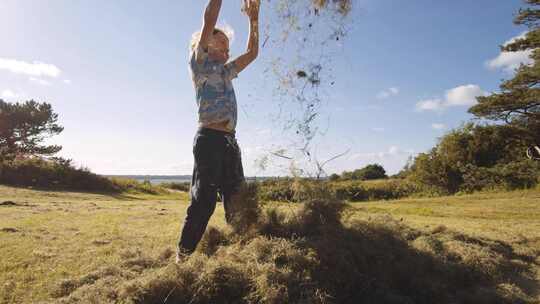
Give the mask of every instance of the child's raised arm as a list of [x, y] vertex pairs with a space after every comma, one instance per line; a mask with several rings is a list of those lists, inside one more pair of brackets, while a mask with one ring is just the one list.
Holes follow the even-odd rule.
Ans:
[[217, 22], [222, 3], [222, 0], [210, 0], [206, 8], [204, 15], [203, 25], [199, 42], [199, 44], [203, 49], [207, 49], [210, 39], [212, 35]]
[[243, 70], [252, 62], [257, 58], [259, 49], [259, 22], [260, 0], [244, 0], [244, 5], [243, 10], [250, 19], [250, 33], [247, 47], [247, 51], [242, 55], [232, 61], [235, 64], [237, 73], [239, 73]]

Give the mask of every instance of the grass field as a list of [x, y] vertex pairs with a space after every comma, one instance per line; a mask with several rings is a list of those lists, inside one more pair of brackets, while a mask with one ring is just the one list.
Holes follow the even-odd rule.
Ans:
[[[147, 263], [159, 263], [161, 267], [172, 262], [175, 245], [188, 202], [187, 194], [179, 192], [156, 196], [130, 194], [114, 196], [82, 193], [38, 191], [0, 186], [0, 295], [0, 303], [27, 303], [54, 302], [84, 285], [90, 285], [99, 280], [98, 272], [108, 266], [153, 268]], [[503, 242], [508, 245], [515, 254], [528, 257], [529, 279], [519, 286], [529, 299], [540, 300], [540, 190], [530, 190], [505, 193], [490, 193], [438, 198], [412, 199], [351, 204], [348, 220], [368, 221], [373, 218], [384, 219], [390, 217], [407, 226], [426, 232], [455, 231], [472, 237]], [[211, 226], [225, 227], [223, 208], [219, 206], [211, 221]], [[284, 211], [296, 207], [281, 206]]]

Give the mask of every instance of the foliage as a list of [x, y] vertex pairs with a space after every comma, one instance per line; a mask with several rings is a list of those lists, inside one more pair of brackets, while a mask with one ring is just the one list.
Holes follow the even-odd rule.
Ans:
[[166, 183], [161, 183], [160, 186], [164, 188], [175, 190], [186, 192], [188, 192], [190, 191], [191, 183], [189, 182], [164, 182]]
[[422, 187], [424, 192], [429, 192], [437, 194], [450, 194], [462, 191], [467, 192], [495, 188], [512, 189], [533, 187], [536, 183], [539, 174], [538, 165], [532, 161], [524, 161], [523, 153], [527, 145], [526, 141], [513, 136], [515, 130], [514, 126], [498, 125], [477, 125], [470, 123], [451, 131], [441, 138], [437, 146], [427, 153], [422, 153], [417, 156], [410, 168], [410, 172], [407, 176], [408, 180]]
[[330, 186], [333, 194], [339, 199], [355, 202], [363, 201], [386, 200], [390, 200], [413, 196], [421, 193], [416, 184], [415, 184], [403, 179], [385, 179], [383, 180], [375, 180], [367, 182], [363, 181], [345, 181], [330, 183], [329, 188]]
[[347, 180], [371, 180], [382, 179], [387, 178], [386, 171], [381, 165], [377, 164], [370, 164], [362, 168], [355, 170], [351, 172], [346, 171], [342, 173], [342, 179]]
[[292, 188], [293, 178], [275, 178], [273, 179], [267, 179], [259, 182], [259, 196], [261, 200], [266, 201], [293, 201], [294, 193]]
[[0, 184], [17, 186], [32, 187], [48, 189], [57, 189], [102, 192], [122, 192], [127, 191], [154, 194], [162, 193], [164, 189], [150, 185], [149, 183], [141, 183], [134, 180], [121, 179], [117, 178], [110, 179], [93, 173], [85, 168], [76, 168], [69, 159], [55, 158], [48, 160], [40, 158], [18, 158], [11, 160], [5, 160], [0, 163]]
[[470, 108], [469, 112], [480, 118], [486, 118], [492, 120], [504, 122], [521, 131], [513, 135], [526, 139], [531, 144], [540, 145], [540, 89], [538, 86], [540, 82], [540, 28], [539, 24], [540, 16], [540, 10], [537, 9], [540, 2], [533, 0], [525, 1], [533, 7], [531, 8], [521, 9], [515, 20], [515, 24], [528, 26], [530, 30], [526, 33], [525, 37], [517, 39], [501, 47], [503, 51], [508, 52], [529, 51], [531, 59], [535, 62], [531, 65], [521, 65], [517, 70], [514, 78], [502, 82], [500, 86], [501, 92], [492, 94], [488, 96], [478, 97], [478, 104]]
[[457, 192], [462, 182], [462, 178], [457, 168], [451, 164], [447, 163], [442, 155], [434, 148], [428, 153], [421, 153], [416, 157], [408, 179], [422, 187], [424, 192], [432, 192], [435, 194], [443, 195]]
[[54, 113], [51, 105], [47, 103], [39, 103], [32, 100], [21, 103], [9, 103], [0, 99], [0, 161], [4, 159], [12, 159], [17, 156], [32, 155], [52, 155], [61, 150], [62, 146], [52, 145], [44, 145], [43, 143], [46, 138], [60, 133], [64, 130], [57, 122], [58, 118], [58, 114]]
[[115, 189], [110, 180], [95, 174], [84, 168], [77, 169], [73, 167], [71, 160], [57, 159], [49, 161], [41, 158], [20, 158], [12, 160], [7, 160], [0, 163], [0, 184], [23, 186], [29, 186], [41, 188], [56, 189], [68, 189], [94, 191], [114, 191]]
[[268, 201], [277, 201], [298, 202], [320, 197], [337, 197], [338, 199], [356, 202], [363, 201], [396, 199], [414, 195], [420, 191], [416, 184], [404, 179], [389, 179], [366, 181], [354, 180], [320, 181], [300, 178], [292, 179], [285, 179], [267, 180], [260, 182], [259, 193], [261, 200]]
[[330, 175], [329, 178], [330, 181], [336, 181], [340, 179], [340, 175], [339, 175], [335, 173], [334, 173]]
[[123, 178], [115, 177], [109, 178], [109, 179], [113, 185], [115, 191], [122, 192], [143, 193], [155, 195], [164, 193], [167, 191], [161, 186], [157, 186], [153, 185], [148, 181], [140, 182], [134, 179]]
[[540, 163], [530, 160], [523, 160], [521, 161], [516, 161], [505, 164], [499, 164], [489, 168], [483, 167], [476, 167], [473, 165], [466, 165], [463, 171], [463, 183], [459, 189], [468, 192], [487, 190], [513, 190], [525, 188], [532, 188], [539, 183], [540, 173]]

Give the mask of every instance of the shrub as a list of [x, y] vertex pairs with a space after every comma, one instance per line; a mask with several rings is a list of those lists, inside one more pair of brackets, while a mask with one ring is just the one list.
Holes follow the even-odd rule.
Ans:
[[292, 184], [293, 180], [290, 178], [276, 178], [274, 179], [267, 179], [259, 182], [259, 196], [261, 200], [266, 201], [293, 201], [294, 197], [294, 192], [292, 188]]
[[340, 176], [338, 174], [334, 173], [335, 174], [331, 174], [329, 177], [329, 180], [332, 181], [336, 181], [340, 179]]
[[352, 180], [346, 181], [319, 181], [308, 179], [298, 179], [282, 179], [278, 181], [265, 181], [260, 183], [260, 199], [267, 201], [283, 201], [296, 202], [309, 200], [317, 198], [336, 198], [343, 200], [358, 202], [361, 201], [397, 199], [413, 195], [421, 191], [418, 186], [406, 179], [388, 179], [368, 181], [356, 181]]
[[371, 180], [382, 179], [387, 178], [386, 171], [381, 165], [377, 164], [371, 164], [359, 169], [355, 170], [351, 172], [343, 172], [342, 179], [349, 180]]
[[24, 159], [19, 159], [4, 161], [0, 163], [0, 183], [9, 185], [20, 186], [28, 186], [52, 189], [67, 189], [91, 191], [117, 191], [116, 187], [109, 179], [92, 173], [87, 168], [76, 168], [72, 165], [70, 160], [59, 159], [47, 160], [39, 158], [28, 158]]
[[407, 178], [411, 182], [416, 184], [421, 188], [423, 192], [427, 192], [442, 195], [452, 194], [457, 192], [463, 182], [463, 178], [459, 169], [453, 164], [448, 164], [445, 160], [435, 148], [429, 153], [421, 153], [416, 157], [410, 173]]
[[141, 182], [134, 179], [114, 177], [108, 179], [112, 182], [112, 183], [117, 191], [126, 192], [142, 193], [154, 195], [164, 193], [167, 191], [162, 187], [153, 185], [148, 181]]
[[413, 195], [419, 192], [418, 188], [415, 184], [403, 179], [384, 179], [386, 180], [362, 181], [352, 181], [332, 183], [330, 185], [333, 192], [338, 199], [346, 200], [356, 202], [360, 201], [383, 200], [399, 199]]
[[421, 153], [414, 159], [414, 163], [408, 168], [407, 179], [416, 184], [426, 192], [440, 194], [451, 194], [461, 191], [467, 192], [488, 189], [509, 189], [509, 190], [534, 187], [537, 183], [538, 165], [525, 159], [524, 152], [528, 144], [519, 137], [519, 133], [512, 127], [497, 125], [480, 125], [468, 124], [460, 128], [452, 131], [443, 137], [435, 148], [427, 153]]
[[191, 183], [189, 182], [164, 182], [166, 183], [161, 183], [160, 186], [164, 188], [175, 190], [186, 192], [189, 192], [191, 187]]
[[53, 158], [49, 160], [38, 158], [20, 158], [12, 160], [6, 160], [0, 163], [0, 184], [50, 189], [107, 192], [116, 192], [129, 191], [156, 194], [165, 191], [158, 187], [132, 180], [115, 178], [111, 179], [92, 173], [86, 168], [78, 168], [74, 167], [71, 160], [59, 158]]

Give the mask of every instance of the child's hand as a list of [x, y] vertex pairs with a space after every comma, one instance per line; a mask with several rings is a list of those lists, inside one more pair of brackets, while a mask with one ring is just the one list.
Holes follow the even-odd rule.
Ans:
[[242, 12], [243, 12], [251, 19], [258, 19], [260, 8], [260, 0], [243, 0]]

